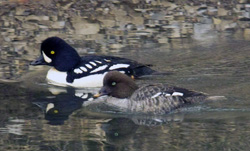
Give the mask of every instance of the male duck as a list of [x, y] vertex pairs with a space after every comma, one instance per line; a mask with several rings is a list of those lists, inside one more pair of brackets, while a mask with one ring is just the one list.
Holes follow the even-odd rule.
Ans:
[[135, 61], [124, 58], [109, 56], [102, 56], [92, 55], [81, 57], [78, 55], [77, 51], [64, 41], [60, 38], [56, 37], [51, 37], [44, 40], [41, 45], [41, 56], [36, 60], [31, 63], [31, 65], [48, 65], [53, 67], [48, 71], [47, 76], [47, 80], [52, 84], [60, 86], [85, 87], [101, 87], [104, 76], [108, 71], [117, 70], [128, 75], [136, 78], [144, 75], [148, 75], [157, 72], [153, 70], [147, 65], [141, 64]]
[[[181, 107], [184, 105], [196, 102], [199, 102], [203, 100], [207, 100], [209, 97], [203, 93], [189, 90], [182, 88], [166, 85], [168, 84], [157, 84], [147, 85], [140, 87], [137, 86], [133, 80], [129, 77], [116, 71], [111, 71], [105, 75], [103, 83], [103, 87], [101, 89], [98, 94], [95, 95], [96, 98], [105, 95], [111, 96], [104, 100], [104, 104], [105, 103], [113, 107], [116, 107], [123, 112], [141, 113], [154, 114], [165, 114], [176, 109]], [[102, 102], [102, 98], [95, 100]]]

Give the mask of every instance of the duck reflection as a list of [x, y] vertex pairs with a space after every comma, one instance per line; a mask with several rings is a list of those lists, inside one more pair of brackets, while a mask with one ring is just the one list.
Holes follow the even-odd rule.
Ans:
[[117, 147], [119, 147], [123, 146], [133, 137], [138, 134], [140, 130], [138, 129], [151, 128], [156, 128], [161, 126], [166, 125], [172, 122], [181, 122], [183, 119], [183, 114], [175, 114], [173, 115], [169, 115], [164, 117], [158, 116], [138, 116], [124, 117], [114, 118], [107, 122], [102, 124], [101, 128], [105, 133], [106, 138], [107, 142], [108, 143]]
[[45, 118], [48, 122], [48, 124], [55, 125], [62, 125], [69, 117], [73, 112], [81, 108], [82, 108], [82, 104], [87, 101], [92, 101], [93, 99], [93, 93], [88, 90], [85, 89], [81, 90], [70, 88], [53, 87], [49, 87], [48, 90], [50, 91], [52, 95], [45, 98], [40, 99], [32, 103], [34, 104], [40, 108], [41, 108], [45, 115]]
[[131, 119], [127, 118], [115, 118], [105, 123], [103, 123], [101, 127], [105, 132], [107, 141], [108, 142], [112, 144], [123, 144], [124, 142], [124, 140], [126, 140], [132, 137], [135, 133], [139, 126], [140, 125], [136, 125]]

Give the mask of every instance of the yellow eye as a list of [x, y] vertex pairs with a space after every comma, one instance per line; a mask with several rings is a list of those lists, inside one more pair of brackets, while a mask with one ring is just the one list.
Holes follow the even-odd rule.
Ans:
[[58, 110], [54, 110], [54, 112], [56, 115], [59, 111]]
[[54, 53], [55, 55], [55, 51], [51, 50], [53, 51], [49, 52], [53, 55]]

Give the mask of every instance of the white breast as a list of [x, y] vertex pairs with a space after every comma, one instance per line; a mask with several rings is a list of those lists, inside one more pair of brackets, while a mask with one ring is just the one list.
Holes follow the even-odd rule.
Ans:
[[81, 79], [75, 79], [73, 83], [69, 83], [66, 81], [67, 73], [65, 72], [61, 72], [55, 69], [56, 68], [51, 68], [48, 72], [46, 77], [49, 83], [53, 85], [62, 86], [67, 87], [65, 86], [70, 86], [79, 88], [88, 87], [101, 87], [103, 84], [103, 79], [106, 73], [102, 74], [96, 74], [80, 78]]
[[127, 110], [128, 109], [128, 105], [129, 99], [125, 98], [126, 99], [120, 99], [112, 97], [107, 97], [107, 100], [106, 98], [105, 103], [111, 106], [115, 106], [120, 108], [121, 109], [126, 109]]

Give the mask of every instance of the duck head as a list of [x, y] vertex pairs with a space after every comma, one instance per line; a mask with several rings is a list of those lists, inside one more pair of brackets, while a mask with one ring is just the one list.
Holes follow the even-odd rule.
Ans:
[[59, 37], [51, 37], [46, 39], [42, 42], [40, 52], [41, 50], [41, 56], [30, 64], [35, 66], [38, 65], [47, 65], [55, 67], [57, 70], [62, 71], [68, 71], [75, 67], [80, 61], [81, 59], [76, 50]]
[[99, 92], [99, 94], [97, 94], [93, 97], [97, 97], [101, 96], [106, 95], [118, 98], [127, 98], [131, 96], [136, 89], [138, 89], [138, 87], [135, 83], [133, 79], [124, 74], [123, 74], [118, 71], [111, 71], [106, 74], [103, 81], [103, 86]]

